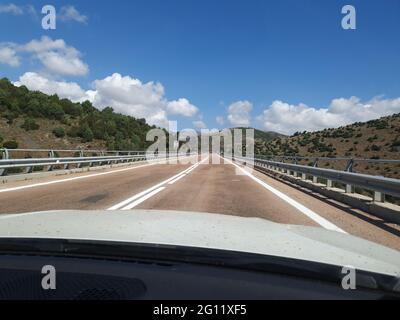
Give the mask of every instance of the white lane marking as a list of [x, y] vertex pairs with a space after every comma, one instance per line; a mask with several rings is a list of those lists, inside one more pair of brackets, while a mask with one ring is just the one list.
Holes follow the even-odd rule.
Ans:
[[194, 166], [192, 166], [164, 181], [135, 195], [111, 207], [106, 210], [118, 210], [127, 205], [131, 202], [134, 201], [139, 198], [156, 189], [157, 189], [173, 180], [185, 173], [193, 167]]
[[28, 185], [23, 186], [4, 189], [0, 189], [0, 193], [2, 193], [22, 190], [37, 187], [44, 186], [61, 183], [66, 182], [79, 180], [88, 178], [95, 177], [112, 174], [136, 169], [150, 166], [158, 164], [159, 164], [166, 161], [164, 160], [159, 160], [158, 162], [127, 168], [116, 170], [105, 172], [86, 175], [84, 176], [69, 178], [58, 180], [47, 182], [39, 183]]
[[188, 175], [190, 173], [197, 168], [199, 166], [196, 166], [194, 167], [187, 172]]
[[128, 205], [122, 208], [121, 210], [128, 210], [132, 209], [148, 199], [160, 192], [164, 190], [165, 188], [166, 187], [161, 187], [147, 194], [139, 199]]
[[326, 229], [343, 233], [348, 234], [346, 232], [324, 218], [320, 216], [316, 213], [283, 193], [279, 191], [253, 175], [241, 167], [231, 161], [226, 159], [229, 163], [233, 165], [242, 171], [246, 175], [265, 188], [289, 204]]
[[[170, 178], [164, 181], [129, 198], [107, 209], [108, 211], [117, 210], [130, 210], [125, 208], [132, 208], [130, 204], [134, 201], [135, 204], [138, 201], [144, 202], [140, 200], [142, 197], [146, 197], [145, 201], [146, 200], [152, 196], [148, 197], [146, 195], [163, 186], [163, 185], [168, 184], [179, 178], [181, 178], [186, 175], [205, 161], [209, 159], [208, 158], [199, 162], [198, 162], [185, 170]], [[159, 190], [157, 193], [161, 191], [163, 190]]]
[[168, 183], [170, 185], [171, 185], [177, 182], [181, 179], [185, 177], [189, 172], [188, 170], [187, 174], [184, 174], [178, 177], [174, 180]]

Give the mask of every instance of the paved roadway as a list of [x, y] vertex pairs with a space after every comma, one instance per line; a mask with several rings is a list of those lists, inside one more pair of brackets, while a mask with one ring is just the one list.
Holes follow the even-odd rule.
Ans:
[[[75, 209], [89, 210], [94, 209], [121, 210], [138, 209], [173, 210], [207, 212], [250, 217], [260, 217], [279, 223], [314, 226], [351, 234], [400, 250], [400, 226], [388, 223], [358, 210], [326, 201], [285, 184], [256, 171], [249, 172], [235, 163], [211, 164], [211, 156], [188, 164], [183, 163], [171, 164], [138, 164], [133, 166], [90, 172], [73, 174], [66, 176], [49, 177], [30, 181], [12, 182], [0, 186], [0, 214], [19, 213], [48, 210]], [[223, 162], [216, 154], [212, 159]]]

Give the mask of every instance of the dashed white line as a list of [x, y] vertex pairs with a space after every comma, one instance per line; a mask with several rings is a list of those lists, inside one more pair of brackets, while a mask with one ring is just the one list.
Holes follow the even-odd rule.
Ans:
[[253, 180], [274, 194], [281, 199], [297, 209], [299, 211], [326, 229], [339, 232], [347, 234], [346, 232], [332, 223], [298, 202], [294, 200], [285, 194], [274, 188], [258, 178], [253, 175], [243, 168], [234, 163], [227, 159], [226, 160], [231, 164], [238, 168], [240, 170], [246, 175]]

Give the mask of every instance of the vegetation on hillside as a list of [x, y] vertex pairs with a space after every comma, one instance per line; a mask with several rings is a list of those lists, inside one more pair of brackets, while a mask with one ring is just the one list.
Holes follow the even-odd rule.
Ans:
[[54, 145], [54, 140], [59, 140], [58, 146], [70, 141], [76, 147], [80, 145], [90, 143], [95, 146], [105, 147], [111, 150], [133, 150], [144, 149], [150, 144], [145, 141], [146, 133], [155, 126], [148, 125], [144, 119], [139, 119], [116, 113], [109, 106], [101, 111], [97, 109], [88, 101], [81, 103], [74, 103], [67, 99], [61, 99], [56, 95], [50, 96], [40, 92], [28, 90], [25, 86], [17, 87], [4, 77], [0, 82], [0, 147], [19, 146], [22, 141], [23, 147], [36, 147], [33, 141], [31, 146], [26, 140], [32, 140], [27, 134], [23, 135], [24, 131], [33, 137], [44, 138], [39, 141], [45, 145], [38, 146]]
[[[327, 129], [315, 132], [297, 132], [293, 135], [289, 137], [280, 137], [267, 142], [256, 143], [256, 153], [267, 156], [286, 156], [319, 157], [338, 158], [342, 157], [351, 158], [376, 159], [400, 159], [400, 114], [394, 114], [394, 115], [363, 123], [359, 122], [354, 124], [333, 129]], [[355, 164], [354, 170], [358, 172], [363, 172], [392, 177], [400, 178], [400, 165], [392, 165], [372, 163], [367, 164], [359, 162]], [[346, 166], [345, 162], [335, 161], [321, 163], [320, 166], [342, 169]]]

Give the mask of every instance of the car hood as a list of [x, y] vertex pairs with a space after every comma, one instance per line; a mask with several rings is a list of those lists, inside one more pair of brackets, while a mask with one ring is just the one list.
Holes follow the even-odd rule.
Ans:
[[66, 239], [111, 241], [192, 247], [243, 252], [298, 259], [340, 266], [351, 266], [357, 269], [389, 275], [400, 276], [400, 252], [350, 235], [326, 230], [322, 228], [278, 224], [259, 218], [249, 218], [216, 214], [187, 212], [139, 210], [123, 211], [74, 211], [54, 211], [8, 215], [0, 217], [0, 238]]

